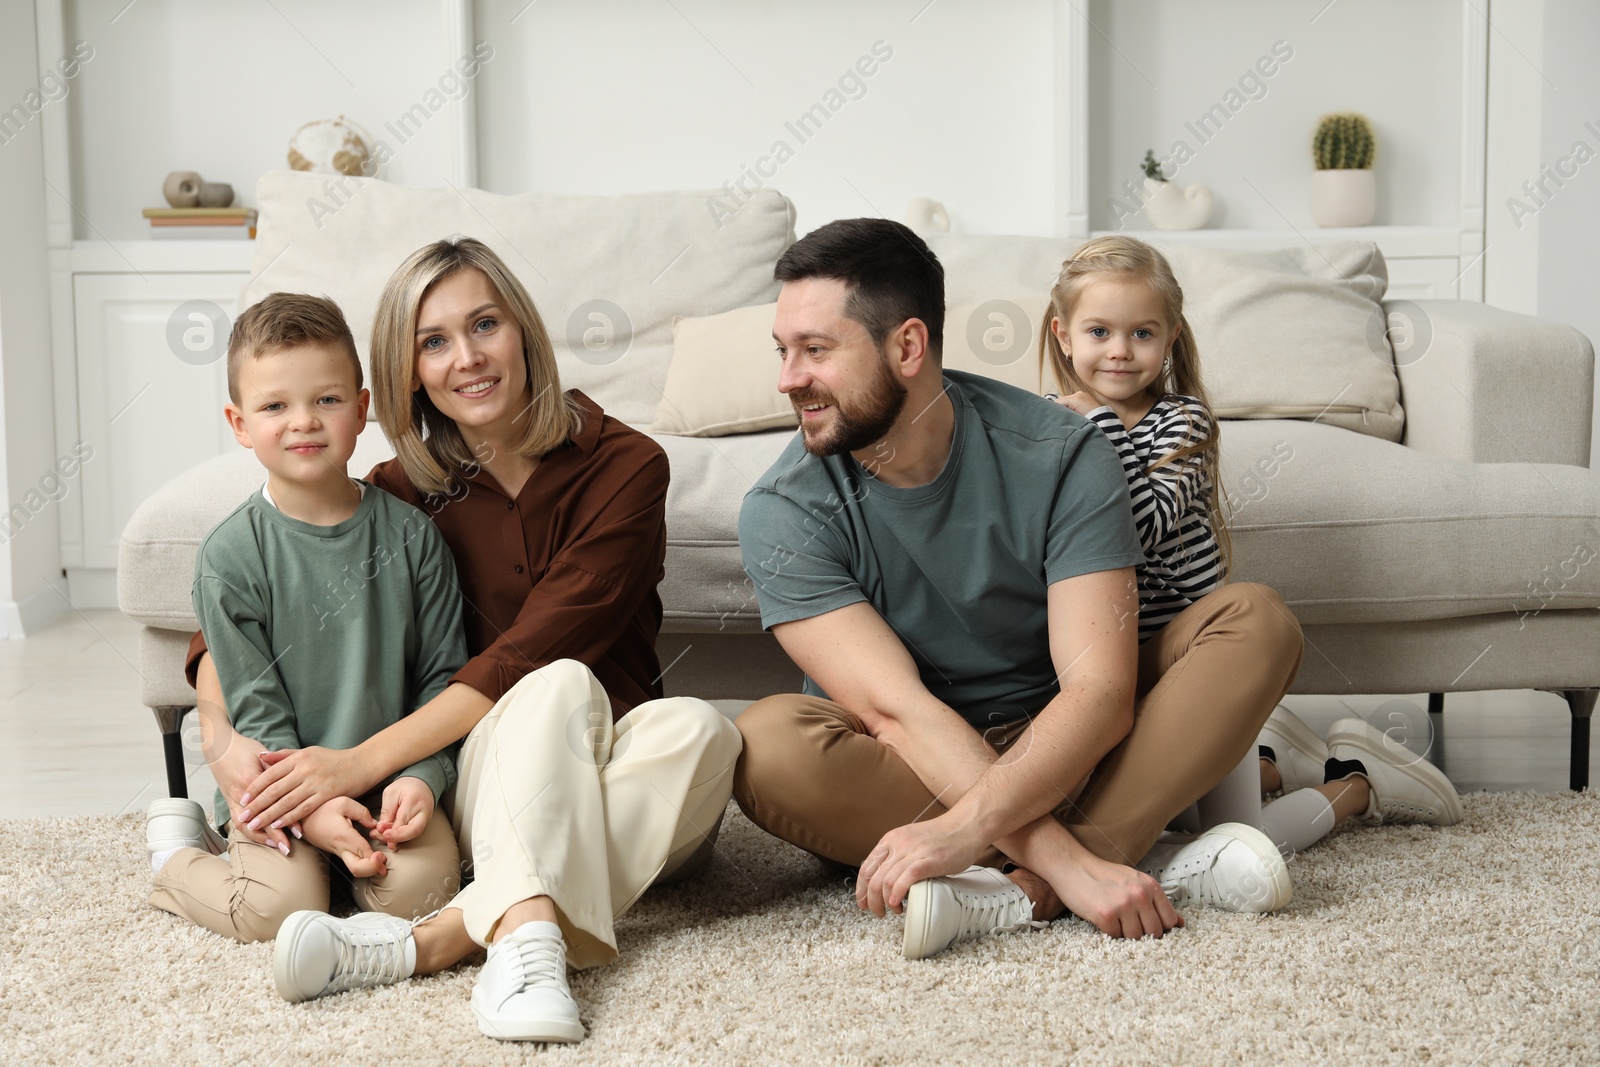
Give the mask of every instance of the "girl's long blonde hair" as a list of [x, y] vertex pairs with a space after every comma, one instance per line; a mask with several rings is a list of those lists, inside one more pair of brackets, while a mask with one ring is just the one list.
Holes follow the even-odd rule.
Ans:
[[1041, 379], [1048, 370], [1064, 393], [1088, 391], [1052, 329], [1053, 318], [1066, 327], [1082, 293], [1098, 278], [1109, 275], [1135, 278], [1147, 285], [1156, 296], [1174, 336], [1169, 364], [1151, 387], [1158, 400], [1172, 394], [1197, 397], [1205, 410], [1203, 428], [1206, 437], [1155, 459], [1143, 473], [1194, 459], [1212, 484], [1206, 507], [1219, 545], [1222, 573], [1226, 576], [1231, 560], [1231, 541], [1221, 505], [1222, 490], [1218, 460], [1220, 428], [1203, 384], [1194, 333], [1183, 314], [1183, 293], [1167, 260], [1159, 251], [1144, 242], [1122, 235], [1107, 235], [1086, 241], [1064, 262], [1051, 292], [1041, 327], [1039, 352]]
[[545, 326], [529, 294], [496, 253], [475, 238], [442, 239], [413, 252], [390, 277], [380, 297], [375, 315], [370, 352], [375, 415], [413, 484], [426, 496], [455, 495], [464, 489], [464, 476], [480, 466], [453, 420], [441, 413], [418, 382], [415, 370], [417, 357], [415, 333], [420, 305], [433, 285], [458, 271], [472, 269], [482, 272], [499, 295], [503, 308], [517, 321], [522, 333], [524, 361], [533, 398], [515, 454], [531, 458], [549, 452], [583, 427], [584, 409], [562, 390], [554, 350]]

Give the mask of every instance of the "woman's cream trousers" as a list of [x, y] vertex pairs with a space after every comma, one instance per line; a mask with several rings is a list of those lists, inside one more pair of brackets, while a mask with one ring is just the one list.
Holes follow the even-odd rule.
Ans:
[[581, 968], [611, 962], [617, 954], [613, 925], [654, 881], [677, 874], [708, 856], [730, 794], [742, 737], [732, 723], [702, 699], [680, 697], [644, 702], [614, 724], [608, 697], [586, 665], [565, 659], [531, 673], [507, 692], [465, 739], [458, 761], [459, 779], [444, 801], [475, 880], [445, 907], [461, 909], [471, 939], [486, 946], [496, 922], [517, 902], [546, 895], [557, 907], [571, 965]]

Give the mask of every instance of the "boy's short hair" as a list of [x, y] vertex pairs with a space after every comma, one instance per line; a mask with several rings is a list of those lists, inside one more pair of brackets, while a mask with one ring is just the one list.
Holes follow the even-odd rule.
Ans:
[[363, 372], [351, 331], [338, 305], [329, 298], [295, 293], [272, 293], [242, 313], [232, 326], [227, 353], [227, 378], [230, 401], [240, 404], [239, 371], [245, 358], [258, 358], [292, 347], [314, 344], [333, 344], [344, 348], [354, 372], [357, 389], [363, 388]]

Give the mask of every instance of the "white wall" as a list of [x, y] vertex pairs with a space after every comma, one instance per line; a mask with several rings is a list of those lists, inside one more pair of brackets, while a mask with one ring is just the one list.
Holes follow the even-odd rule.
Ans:
[[[1600, 239], [1600, 69], [1595, 62], [1595, 49], [1600, 43], [1600, 7], [1591, 0], [1546, 0], [1545, 73], [1556, 86], [1545, 93], [1541, 129], [1541, 160], [1555, 167], [1582, 141], [1593, 155], [1537, 215], [1540, 230], [1538, 315], [1577, 327], [1600, 347], [1600, 263], [1596, 263]], [[1600, 438], [1591, 441], [1591, 467], [1600, 467]], [[1600, 383], [1597, 379], [1595, 398], [1600, 406]]]
[[[22, 636], [23, 629], [35, 629], [66, 610], [66, 600], [51, 589], [51, 581], [60, 579], [59, 520], [56, 499], [76, 486], [61, 479], [55, 468], [50, 342], [48, 270], [43, 212], [35, 207], [44, 201], [41, 123], [36, 113], [25, 124], [7, 126], [5, 143], [0, 144], [0, 294], [0, 508], [12, 514], [0, 517], [0, 636]], [[20, 104], [26, 109], [60, 106], [59, 102], [45, 102], [44, 93], [30, 97], [40, 86], [31, 0], [0, 0], [0, 111]]]
[[[1485, 272], [1486, 302], [1571, 325], [1600, 345], [1600, 303], [1596, 299], [1596, 248], [1600, 243], [1600, 70], [1593, 62], [1594, 45], [1600, 41], [1600, 8], [1590, 0], [1497, 0], [1494, 17], [1497, 32], [1490, 38], [1490, 93]], [[1600, 467], [1600, 434], [1591, 440], [1591, 467]], [[1580, 141], [1592, 156], [1587, 163], [1578, 163]], [[1600, 383], [1597, 379], [1594, 398], [1600, 407]]]
[[67, 39], [87, 41], [95, 50], [69, 95], [75, 173], [73, 187], [75, 237], [83, 240], [141, 238], [150, 232], [141, 209], [165, 206], [160, 186], [170, 170], [195, 170], [208, 180], [231, 182], [241, 204], [253, 204], [254, 182], [265, 171], [285, 168], [290, 137], [303, 122], [346, 115], [388, 144], [394, 155], [379, 176], [398, 183], [442, 186], [451, 161], [447, 109], [398, 135], [387, 128], [440, 83], [451, 63], [440, 5], [429, 0], [344, 0], [332, 4], [303, 0], [224, 4], [199, 0], [67, 0]]
[[[1091, 35], [1091, 227], [1117, 229], [1117, 212], [1107, 204], [1126, 180], [1142, 178], [1139, 165], [1147, 148], [1169, 159], [1181, 140], [1195, 156], [1170, 179], [1205, 182], [1216, 197], [1212, 226], [1279, 230], [1311, 227], [1308, 200], [1312, 134], [1319, 116], [1332, 111], [1358, 111], [1370, 118], [1377, 138], [1378, 225], [1457, 225], [1460, 220], [1461, 6], [1458, 0], [1342, 0], [1329, 6], [1268, 0], [1096, 0], [1089, 9], [1096, 29]], [[1234, 112], [1225, 121], [1199, 128], [1199, 118], [1219, 102]], [[1240, 83], [1264, 57], [1272, 76]]]
[[[485, 70], [479, 117], [480, 177], [485, 188], [504, 193], [528, 191], [613, 193], [722, 186], [784, 141], [794, 154], [767, 183], [796, 202], [800, 234], [834, 218], [881, 214], [900, 219], [910, 198], [930, 195], [950, 208], [956, 228], [972, 232], [1050, 234], [1056, 205], [1053, 1], [989, 0], [982, 4], [902, 0], [864, 4], [835, 0], [798, 4], [636, 0], [590, 4], [540, 2], [523, 10], [528, 0], [484, 0], [477, 8], [476, 33], [492, 41], [503, 56]], [[892, 54], [868, 79], [832, 100], [838, 106], [819, 132], [803, 142], [785, 125], [821, 101], [879, 40]]]
[[[717, 186], [749, 177], [780, 141], [793, 155], [763, 180], [796, 201], [799, 233], [837, 216], [902, 214], [912, 196], [944, 200], [960, 232], [1053, 234], [1065, 179], [1058, 169], [1057, 18], [1080, 7], [1089, 13], [1091, 224], [1109, 226], [1106, 200], [1152, 145], [1163, 153], [1279, 39], [1295, 54], [1176, 177], [1212, 185], [1225, 227], [1306, 227], [1307, 144], [1315, 117], [1330, 109], [1363, 109], [1380, 134], [1380, 223], [1453, 225], [1460, 220], [1461, 0], [1358, 0], [1287, 4], [1264, 0], [901, 0], [733, 3], [729, 0], [475, 0], [474, 36], [495, 50], [474, 83], [479, 185], [497, 191], [615, 192]], [[441, 185], [453, 168], [449, 118], [436, 116], [406, 145], [385, 127], [438, 85], [452, 58], [444, 4], [428, 0], [281, 0], [228, 4], [189, 0], [65, 0], [66, 37], [94, 47], [63, 105], [72, 119], [74, 231], [83, 241], [140, 239], [166, 171], [186, 167], [234, 184], [247, 203], [259, 173], [282, 166], [288, 137], [302, 121], [344, 112], [397, 150], [382, 176], [401, 183]], [[1490, 246], [1485, 262], [1491, 300], [1600, 332], [1590, 289], [1600, 161], [1590, 164], [1532, 224], [1507, 232], [1506, 192], [1559, 156], [1600, 106], [1600, 76], [1584, 54], [1600, 36], [1592, 0], [1495, 0], [1491, 53]], [[6, 215], [16, 237], [0, 294], [7, 389], [32, 372], [23, 352], [49, 350], [28, 212]], [[2, 0], [6, 86], [30, 72], [31, 4]], [[8, 170], [12, 204], [38, 204], [36, 147], [0, 146]], [[26, 409], [4, 436], [29, 442], [49, 417], [46, 391], [5, 397]], [[19, 460], [9, 453], [3, 465], [24, 481], [38, 478], [50, 456]], [[804, 141], [789, 125], [819, 103], [828, 120]], [[867, 56], [872, 75], [840, 83]]]

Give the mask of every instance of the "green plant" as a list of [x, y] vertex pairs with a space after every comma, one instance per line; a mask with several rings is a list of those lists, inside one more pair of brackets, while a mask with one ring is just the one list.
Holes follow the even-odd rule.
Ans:
[[1356, 113], [1337, 113], [1324, 116], [1320, 121], [1313, 139], [1313, 149], [1316, 168], [1320, 170], [1341, 169], [1367, 169], [1372, 167], [1375, 153], [1375, 138], [1370, 124], [1364, 116]]
[[1142, 166], [1144, 172], [1147, 178], [1164, 183], [1168, 180], [1164, 175], [1160, 163], [1155, 157], [1152, 149], [1147, 151]]

